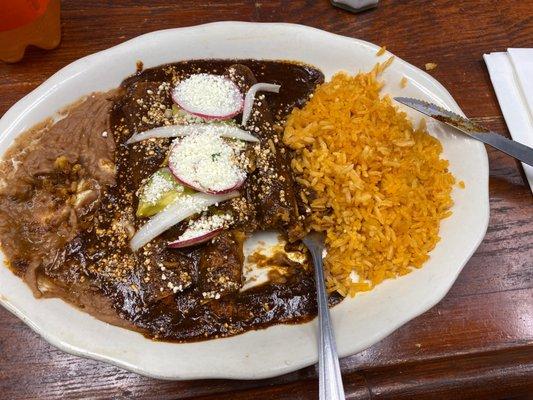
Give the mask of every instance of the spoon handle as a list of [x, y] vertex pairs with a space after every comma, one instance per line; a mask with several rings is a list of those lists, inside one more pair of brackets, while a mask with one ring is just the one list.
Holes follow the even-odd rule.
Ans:
[[344, 391], [334, 336], [330, 319], [327, 296], [324, 279], [322, 252], [323, 248], [314, 245], [310, 250], [314, 263], [315, 277], [317, 290], [318, 306], [319, 336], [319, 360], [318, 364], [319, 372], [319, 400], [345, 400]]

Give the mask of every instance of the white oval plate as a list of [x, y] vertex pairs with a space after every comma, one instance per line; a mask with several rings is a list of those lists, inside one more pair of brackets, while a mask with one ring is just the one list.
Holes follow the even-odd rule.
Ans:
[[[327, 77], [340, 70], [353, 72], [370, 70], [378, 60], [383, 62], [390, 53], [378, 58], [376, 54], [378, 47], [367, 42], [337, 35], [300, 25], [222, 22], [192, 27], [159, 31], [146, 34], [104, 51], [83, 58], [62, 69], [12, 107], [0, 121], [0, 153], [4, 152], [17, 135], [85, 94], [118, 86], [123, 79], [134, 72], [136, 60], [142, 60], [146, 68], [187, 59], [216, 58], [242, 58], [298, 60], [319, 67]], [[36, 300], [26, 285], [6, 268], [0, 267], [0, 302], [53, 345], [70, 353], [108, 362], [147, 376], [169, 379], [227, 378], [250, 379], [265, 378], [289, 372], [317, 362], [316, 321], [298, 325], [279, 325], [229, 338], [186, 344], [159, 343], [148, 340], [139, 334], [101, 322], [58, 299]], [[450, 169], [457, 178], [466, 182], [466, 189], [454, 189], [453, 196], [455, 203], [452, 216], [442, 222], [440, 232], [442, 239], [423, 268], [401, 278], [384, 282], [372, 291], [347, 299], [331, 311], [340, 355], [345, 356], [358, 352], [377, 342], [406, 322], [427, 310], [444, 297], [464, 265], [482, 240], [488, 224], [488, 164], [486, 152], [482, 144], [455, 133], [445, 127], [428, 122], [429, 130], [440, 139], [444, 147], [444, 157], [450, 160]], [[387, 82], [383, 93], [421, 98], [460, 113], [459, 107], [445, 88], [429, 75], [397, 58], [382, 76]], [[401, 89], [399, 83], [403, 75], [410, 81], [405, 89]], [[407, 110], [416, 122], [420, 117]]]

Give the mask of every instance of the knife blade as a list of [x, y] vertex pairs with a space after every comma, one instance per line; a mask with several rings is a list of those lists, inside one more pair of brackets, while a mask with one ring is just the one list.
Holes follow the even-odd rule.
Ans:
[[497, 133], [490, 131], [468, 119], [434, 104], [416, 99], [404, 97], [394, 97], [394, 100], [458, 130], [509, 155], [529, 165], [533, 166], [533, 149], [520, 143], [507, 138]]

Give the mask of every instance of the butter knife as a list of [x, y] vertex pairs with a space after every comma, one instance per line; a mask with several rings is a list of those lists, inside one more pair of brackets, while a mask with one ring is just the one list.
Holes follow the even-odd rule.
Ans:
[[396, 101], [422, 113], [432, 118], [461, 131], [471, 137], [489, 145], [529, 165], [533, 166], [533, 149], [520, 143], [507, 138], [499, 134], [489, 131], [481, 126], [464, 117], [431, 103], [416, 99], [404, 97], [393, 97]]

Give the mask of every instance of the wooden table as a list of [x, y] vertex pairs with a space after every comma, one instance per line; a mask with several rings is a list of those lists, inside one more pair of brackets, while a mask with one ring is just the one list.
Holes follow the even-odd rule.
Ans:
[[[261, 1], [151, 0], [70, 0], [64, 2], [62, 13], [63, 42], [59, 48], [49, 52], [31, 49], [22, 63], [0, 66], [0, 114], [59, 69], [76, 59], [153, 30], [192, 25], [219, 20], [280, 21], [304, 24], [385, 45], [398, 56], [421, 68], [429, 61], [439, 65], [432, 73], [453, 95], [466, 114], [495, 131], [507, 131], [482, 58], [483, 53], [533, 45], [533, 0], [406, 1], [382, 0], [378, 9], [355, 15], [334, 8], [325, 0], [308, 1], [284, 0]], [[341, 363], [348, 399], [526, 399], [533, 395], [533, 203], [529, 188], [525, 185], [521, 168], [513, 159], [488, 148], [490, 163], [490, 193], [491, 217], [487, 235], [447, 296], [434, 308], [405, 325], [387, 338], [361, 353], [343, 359]], [[257, 381], [228, 381], [222, 380], [171, 382], [148, 379], [106, 364], [69, 355], [53, 348], [7, 311], [0, 309], [0, 399], [119, 398], [162, 399], [194, 398], [199, 399], [301, 399], [316, 398], [317, 385], [315, 368], [311, 367], [273, 379]]]

